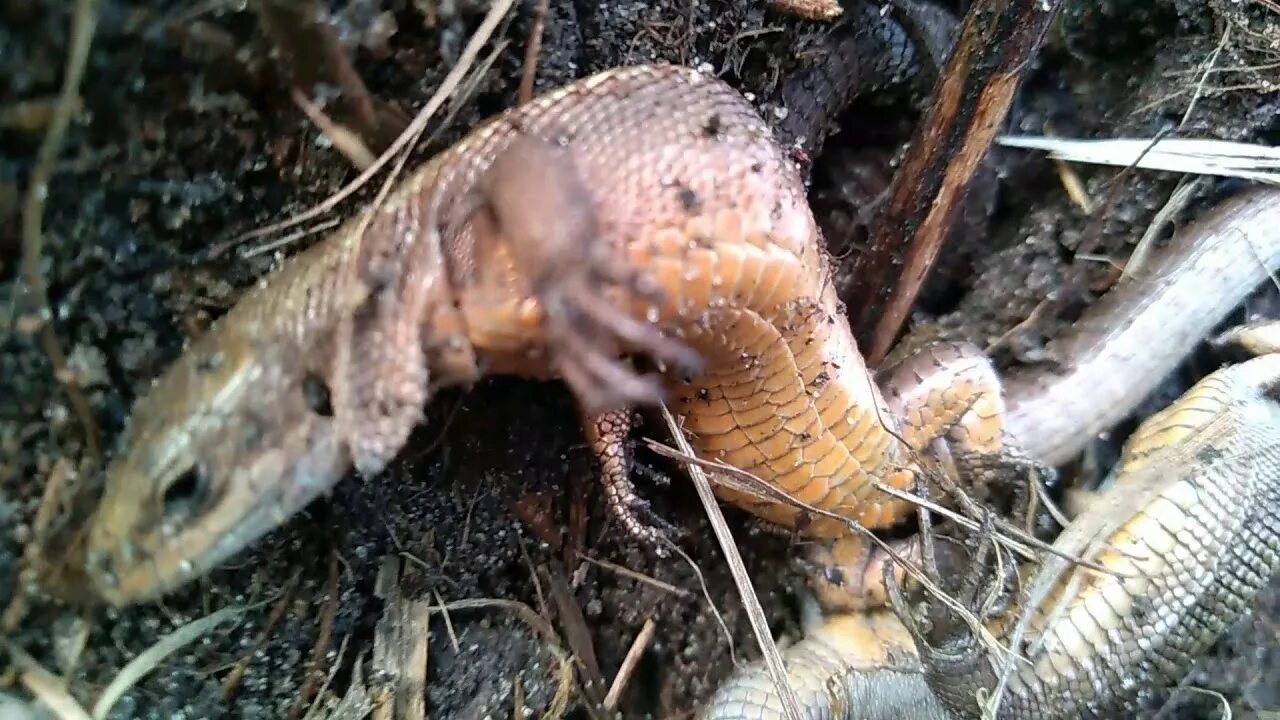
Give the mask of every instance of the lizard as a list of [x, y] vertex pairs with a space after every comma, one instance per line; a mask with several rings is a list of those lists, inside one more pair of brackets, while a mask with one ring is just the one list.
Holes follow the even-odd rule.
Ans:
[[[1280, 355], [1269, 354], [1218, 370], [1200, 381], [1170, 406], [1149, 418], [1131, 435], [1107, 487], [1088, 495], [1081, 511], [1055, 542], [1055, 549], [1094, 561], [1113, 575], [1082, 568], [1059, 555], [1023, 570], [1029, 583], [1021, 616], [1028, 619], [1026, 660], [1017, 660], [1002, 705], [993, 717], [1027, 719], [1134, 716], [1158, 692], [1180, 679], [1229, 624], [1248, 610], [1252, 598], [1280, 569], [1280, 376]], [[977, 700], [995, 691], [1004, 655], [992, 656], [963, 620], [949, 615], [940, 602], [914, 609], [901, 600], [893, 609], [828, 616], [785, 654], [789, 675], [809, 718], [887, 718], [907, 715], [924, 719], [983, 717]], [[706, 720], [760, 720], [784, 717], [767, 675], [758, 664], [736, 674], [723, 684], [704, 712]], [[1015, 623], [1005, 616], [987, 623], [999, 640], [1005, 640]]]
[[[1193, 662], [1248, 605], [1250, 597], [1280, 570], [1280, 526], [1274, 508], [1280, 499], [1280, 358], [1274, 322], [1224, 333], [1215, 344], [1231, 343], [1262, 357], [1209, 374], [1166, 410], [1148, 418], [1130, 437], [1106, 489], [1086, 496], [1082, 510], [1054, 543], [1058, 553], [1022, 571], [1030, 583], [1019, 604], [1034, 664], [1017, 666], [999, 717], [1037, 718], [1129, 715], [1167, 684], [1179, 681]], [[1164, 379], [1191, 345], [1204, 337], [1280, 264], [1280, 245], [1271, 229], [1280, 218], [1280, 191], [1254, 188], [1229, 199], [1181, 231], [1137, 274], [1127, 275], [1056, 341], [1062, 365], [1003, 377], [1012, 443], [1040, 462], [1058, 461], [1079, 450], [1097, 430], [1124, 416]], [[804, 639], [786, 650], [788, 676], [810, 718], [889, 718], [909, 712], [919, 718], [977, 717], [976, 691], [992, 692], [1000, 666], [942, 603], [929, 603], [925, 615], [899, 601], [890, 585], [891, 607], [811, 618]], [[784, 717], [768, 676], [758, 663], [730, 676], [704, 710], [705, 718], [751, 720]], [[1061, 555], [1079, 556], [1138, 577], [1092, 577]], [[1004, 635], [1018, 627], [1007, 618], [989, 628]], [[1158, 613], [1165, 625], [1140, 624]]]
[[[615, 515], [639, 536], [661, 530], [643, 522], [628, 482], [627, 407], [668, 399], [701, 455], [727, 462], [862, 526], [883, 529], [906, 516], [911, 506], [874, 488], [877, 482], [905, 489], [913, 482], [918, 453], [945, 434], [972, 453], [999, 450], [1002, 407], [992, 368], [976, 349], [950, 345], [929, 348], [879, 388], [866, 371], [830, 282], [830, 265], [797, 169], [750, 102], [727, 84], [679, 66], [641, 66], [604, 71], [496, 116], [405, 179], [382, 205], [357, 216], [250, 291], [167, 370], [136, 406], [87, 533], [84, 562], [95, 593], [114, 605], [140, 601], [175, 588], [242, 549], [338, 482], [349, 468], [376, 473], [399, 451], [434, 390], [499, 373], [566, 380], [578, 400]], [[793, 508], [722, 488], [721, 497], [779, 525], [828, 542], [819, 559], [834, 564], [862, 563], [870, 549], [843, 521], [810, 518]], [[837, 568], [814, 581], [856, 607], [863, 587]], [[620, 363], [623, 352], [655, 359], [659, 374], [641, 376]]]
[[[1002, 408], [989, 363], [960, 347], [932, 348], [879, 387], [870, 380], [830, 288], [829, 267], [798, 177], [748, 103], [727, 86], [675, 67], [644, 67], [608, 71], [497, 118], [409, 179], [360, 233], [364, 215], [293, 263], [243, 302], [165, 377], [135, 413], [140, 442], [111, 469], [102, 507], [89, 532], [88, 562], [98, 593], [115, 604], [137, 601], [177, 586], [243, 547], [341, 478], [349, 464], [371, 473], [395, 453], [434, 386], [467, 383], [494, 371], [573, 378], [556, 347], [607, 347], [579, 369], [595, 376], [576, 389], [607, 477], [627, 468], [612, 399], [592, 398], [593, 381], [631, 376], [609, 362], [622, 346], [601, 341], [598, 330], [665, 358], [689, 360], [682, 348], [644, 330], [662, 328], [696, 351], [708, 371], [666, 373], [665, 384], [700, 454], [725, 460], [819, 506], [875, 529], [905, 518], [910, 503], [878, 494], [874, 482], [906, 488], [916, 473], [914, 456], [942, 436], [977, 452], [999, 450]], [[567, 151], [585, 180], [577, 187], [557, 183], [556, 193], [596, 200], [595, 212], [571, 238], [644, 238], [644, 242], [598, 244], [643, 272], [632, 278], [601, 260], [544, 283], [517, 256], [550, 248], [545, 238], [512, 243], [500, 208], [475, 209], [500, 197], [505, 174], [487, 174], [501, 153], [484, 144], [558, 126], [578, 128], [573, 108], [594, 107], [575, 92], [605, 96], [611, 134], [643, 124], [651, 141], [672, 129], [654, 124], [655, 114], [678, 125], [673, 140], [622, 150], [655, 152], [668, 172], [616, 193], [595, 171], [618, 185], [646, 178], [627, 163], [655, 161], [605, 153], [598, 167], [583, 164], [583, 144], [600, 134], [567, 132], [528, 146], [530, 155]], [[775, 522], [850, 547], [835, 563], [863, 562], [867, 547], [840, 521], [811, 520], [794, 508], [721, 489], [721, 497]], [[662, 199], [640, 229], [630, 228], [601, 197]], [[590, 290], [608, 279], [621, 279], [635, 294], [617, 311]], [[223, 377], [225, 339], [238, 331], [252, 347]], [[378, 351], [354, 368], [345, 356], [357, 335]], [[302, 343], [330, 367], [296, 367], [300, 335]], [[245, 438], [265, 426], [252, 410], [271, 410], [270, 443]], [[619, 404], [639, 400], [653, 385], [601, 382], [634, 391]], [[769, 425], [756, 429], [739, 419], [752, 405]], [[294, 317], [262, 312], [283, 296]], [[231, 463], [189, 463], [193, 449]], [[203, 379], [205, 394], [169, 391]], [[682, 162], [718, 172], [684, 176]], [[599, 321], [593, 332], [574, 337], [584, 319]], [[794, 403], [800, 422], [776, 412]], [[738, 274], [716, 277], [721, 262]], [[231, 482], [208, 475], [232, 469]], [[209, 412], [210, 399], [230, 404]], [[774, 464], [762, 449], [782, 453]], [[281, 411], [298, 422], [276, 422]], [[841, 421], [853, 435], [838, 436]]]

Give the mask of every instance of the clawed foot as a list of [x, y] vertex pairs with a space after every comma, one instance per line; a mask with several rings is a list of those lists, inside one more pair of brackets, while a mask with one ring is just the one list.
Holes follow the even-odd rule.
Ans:
[[654, 511], [648, 501], [636, 494], [632, 485], [628, 482], [626, 489], [606, 484], [607, 503], [611, 513], [629, 535], [648, 546], [658, 557], [664, 558], [669, 555], [669, 547], [683, 532]]
[[600, 478], [610, 511], [628, 533], [650, 547], [660, 557], [666, 557], [673, 539], [681, 535], [681, 531], [654, 512], [648, 502], [638, 495], [629, 476], [634, 466], [629, 435], [632, 427], [632, 414], [628, 408], [587, 415], [584, 419], [584, 432], [600, 464]]
[[988, 622], [1006, 613], [1016, 585], [1016, 561], [995, 540], [996, 522], [990, 510], [983, 510], [977, 530], [961, 531], [966, 537], [962, 542], [937, 542], [928, 510], [920, 510], [920, 525], [922, 592], [915, 602], [909, 601], [890, 564], [885, 566], [883, 577], [891, 607], [912, 636], [924, 667], [926, 680], [934, 694], [958, 717], [979, 717], [980, 699], [996, 684], [991, 663], [985, 661], [989, 650], [984, 637]]
[[972, 517], [980, 517], [994, 509], [998, 517], [1021, 518], [1021, 530], [1037, 535], [1058, 532], [1061, 528], [1053, 523], [1062, 519], [1054, 514], [1054, 508], [1041, 501], [1043, 493], [1056, 485], [1058, 478], [1056, 470], [1029, 457], [1016, 448], [1007, 446], [1000, 453], [953, 452], [953, 459], [957, 472], [976, 497], [977, 503], [953, 484], [946, 489], [966, 514]]
[[628, 352], [645, 355], [660, 367], [670, 367], [685, 375], [696, 375], [702, 372], [703, 361], [698, 353], [680, 342], [664, 335], [656, 324], [637, 319], [625, 308], [609, 300], [609, 286], [621, 288], [624, 294], [657, 303], [657, 291], [649, 287], [641, 275], [621, 269], [608, 261], [593, 261], [587, 267], [544, 281], [536, 292], [543, 308], [547, 341], [555, 368], [573, 391], [586, 412], [591, 414], [629, 405], [651, 405], [663, 400], [662, 384], [657, 376], [639, 374], [622, 356]]

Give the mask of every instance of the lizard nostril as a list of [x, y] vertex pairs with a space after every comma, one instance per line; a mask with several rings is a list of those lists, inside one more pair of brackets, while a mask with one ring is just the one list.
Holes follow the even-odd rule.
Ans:
[[95, 551], [87, 556], [87, 568], [90, 574], [98, 584], [108, 587], [113, 587], [118, 583], [118, 579], [114, 554], [107, 551]]

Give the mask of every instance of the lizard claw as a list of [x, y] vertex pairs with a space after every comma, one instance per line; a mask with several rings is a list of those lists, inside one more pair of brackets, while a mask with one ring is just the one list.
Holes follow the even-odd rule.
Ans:
[[667, 557], [667, 545], [684, 533], [657, 514], [646, 500], [637, 494], [630, 477], [634, 464], [629, 438], [632, 422], [631, 411], [623, 409], [591, 414], [584, 418], [584, 430], [590, 445], [600, 464], [600, 478], [611, 514], [631, 536], [646, 544], [660, 557]]
[[638, 374], [623, 357], [627, 350], [646, 355], [660, 366], [670, 365], [687, 375], [700, 374], [703, 364], [701, 356], [683, 343], [668, 337], [654, 324], [637, 319], [621, 307], [606, 300], [605, 289], [612, 282], [621, 281], [623, 291], [631, 295], [651, 296], [637, 277], [621, 278], [598, 262], [578, 277], [558, 278], [539, 293], [545, 316], [547, 340], [557, 370], [589, 414], [630, 405], [653, 404], [663, 399], [662, 385], [657, 376]]
[[554, 367], [590, 414], [633, 404], [654, 404], [662, 400], [661, 384], [655, 378], [638, 375], [621, 357], [628, 352], [652, 356], [660, 364], [673, 364], [684, 370], [701, 372], [701, 358], [695, 351], [664, 335], [655, 323], [633, 317], [630, 305], [634, 299], [654, 299], [657, 288], [616, 256], [617, 247], [602, 234], [593, 193], [580, 171], [568, 144], [548, 135], [520, 134], [495, 158], [478, 185], [477, 207], [486, 210], [473, 216], [482, 244], [505, 243], [518, 271], [529, 279], [531, 292], [542, 307], [545, 340]]
[[649, 502], [633, 492], [628, 492], [616, 487], [606, 485], [607, 501], [612, 515], [622, 526], [629, 535], [647, 545], [660, 559], [669, 556], [668, 544], [685, 533], [655, 512]]

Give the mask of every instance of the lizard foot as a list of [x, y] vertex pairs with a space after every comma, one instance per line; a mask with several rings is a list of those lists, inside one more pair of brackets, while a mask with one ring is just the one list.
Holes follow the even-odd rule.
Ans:
[[474, 212], [470, 213], [481, 246], [492, 252], [505, 243], [517, 271], [527, 278], [532, 295], [541, 307], [545, 342], [554, 368], [590, 415], [631, 404], [655, 404], [663, 399], [659, 379], [639, 375], [621, 357], [628, 352], [651, 356], [659, 365], [670, 364], [688, 373], [701, 372], [702, 358], [689, 347], [664, 335], [655, 323], [633, 317], [628, 306], [633, 299], [656, 301], [657, 288], [642, 274], [618, 260], [615, 245], [602, 235], [593, 194], [579, 171], [570, 146], [550, 138], [521, 133], [498, 155], [478, 184]]
[[624, 406], [660, 402], [664, 396], [658, 376], [638, 374], [622, 356], [627, 350], [645, 355], [660, 367], [671, 366], [685, 375], [701, 374], [704, 362], [698, 353], [684, 344], [663, 334], [656, 325], [637, 319], [618, 304], [608, 302], [605, 290], [611, 285], [621, 288], [626, 294], [650, 300], [657, 294], [646, 286], [643, 276], [619, 270], [605, 262], [595, 262], [570, 276], [547, 282], [537, 293], [543, 309], [547, 340], [555, 367], [589, 415]]
[[609, 510], [630, 536], [639, 540], [651, 548], [660, 558], [668, 555], [667, 543], [682, 534], [680, 530], [654, 512], [649, 503], [638, 495], [630, 478], [630, 473], [634, 465], [629, 437], [632, 426], [632, 414], [628, 408], [589, 415], [584, 420], [584, 428], [588, 441], [600, 464], [602, 481]]
[[951, 485], [946, 489], [970, 517], [981, 518], [987, 508], [992, 508], [1002, 517], [1023, 519], [1022, 529], [1028, 532], [1056, 534], [1061, 529], [1062, 519], [1054, 516], [1052, 508], [1042, 501], [1046, 490], [1053, 489], [1059, 479], [1056, 470], [1027, 456], [1014, 446], [1007, 445], [997, 453], [957, 451], [952, 453], [952, 459], [959, 477], [964, 479], [964, 485], [971, 489], [979, 504], [968, 498], [958, 496], [963, 492], [957, 485]]
[[887, 548], [874, 543], [870, 538], [860, 535], [849, 535], [832, 541], [813, 544], [800, 564], [807, 572], [809, 584], [824, 612], [856, 612], [875, 607], [883, 607], [888, 601], [887, 588], [883, 580], [884, 573], [889, 572], [900, 580], [904, 572], [894, 559], [894, 555], [906, 562], [918, 563], [920, 546], [917, 537], [887, 541]]
[[890, 563], [883, 568], [883, 580], [891, 607], [912, 637], [923, 666], [925, 678], [931, 690], [957, 717], [979, 718], [982, 699], [995, 682], [984, 639], [988, 622], [1008, 612], [1017, 584], [1016, 563], [994, 539], [996, 523], [993, 513], [984, 509], [979, 528], [967, 532], [955, 526], [948, 528], [948, 538], [958, 533], [964, 537], [963, 541], [937, 542], [929, 511], [922, 508], [920, 514], [921, 570], [924, 578], [919, 600], [913, 603], [908, 598]]

